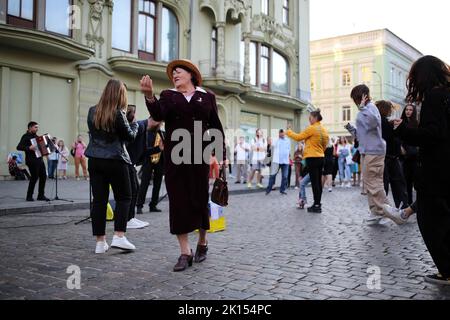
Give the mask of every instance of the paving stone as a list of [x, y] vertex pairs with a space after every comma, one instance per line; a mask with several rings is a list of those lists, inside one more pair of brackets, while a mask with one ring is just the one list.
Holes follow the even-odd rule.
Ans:
[[[424, 282], [423, 275], [435, 271], [435, 267], [425, 247], [416, 223], [409, 223], [401, 228], [391, 225], [380, 228], [364, 226], [362, 217], [367, 211], [367, 199], [360, 196], [358, 187], [349, 190], [335, 189], [333, 193], [323, 194], [323, 215], [310, 215], [295, 209], [297, 193], [290, 191], [287, 197], [268, 196], [261, 193], [230, 196], [230, 204], [225, 210], [228, 227], [224, 232], [209, 234], [210, 249], [207, 260], [180, 273], [171, 272], [179, 253], [177, 241], [169, 232], [167, 200], [161, 203], [162, 215], [146, 214], [139, 218], [152, 222], [148, 230], [129, 230], [126, 235], [139, 249], [129, 255], [112, 250], [103, 255], [92, 254], [94, 242], [90, 223], [75, 225], [71, 223], [27, 228], [4, 229], [0, 234], [0, 251], [2, 255], [0, 262], [0, 299], [174, 299], [179, 300], [188, 299], [319, 299], [418, 299], [433, 300], [450, 299], [450, 292]], [[75, 217], [79, 220], [89, 214], [86, 209], [35, 214], [0, 216], [0, 225], [13, 227], [28, 224], [63, 223]], [[65, 272], [71, 264], [81, 268], [81, 290], [67, 290], [66, 282], [70, 275]], [[369, 290], [366, 284], [371, 274], [366, 272], [369, 266], [379, 266], [381, 270], [381, 290]], [[107, 223], [108, 242], [113, 232], [113, 223]], [[195, 244], [197, 234], [190, 235], [191, 245]], [[307, 187], [307, 194], [311, 199], [311, 189]], [[338, 208], [337, 203], [346, 203]]]

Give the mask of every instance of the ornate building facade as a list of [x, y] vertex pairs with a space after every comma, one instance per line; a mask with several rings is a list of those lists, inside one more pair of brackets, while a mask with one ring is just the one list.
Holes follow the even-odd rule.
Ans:
[[[156, 93], [171, 87], [165, 72], [167, 63], [176, 58], [188, 58], [198, 65], [204, 77], [204, 86], [216, 93], [220, 117], [227, 132], [232, 147], [235, 136], [241, 134], [252, 138], [256, 129], [275, 130], [285, 127], [290, 120], [298, 130], [304, 125], [304, 115], [310, 101], [309, 46], [309, 0], [50, 0], [0, 0], [0, 159], [0, 176], [8, 175], [5, 160], [9, 152], [14, 151], [20, 137], [26, 129], [26, 123], [31, 120], [40, 122], [40, 133], [49, 133], [64, 140], [69, 146], [79, 133], [88, 141], [86, 118], [89, 107], [96, 104], [106, 83], [113, 76], [127, 83], [129, 103], [137, 105], [139, 118], [145, 118], [147, 113], [142, 95], [139, 91], [139, 79], [146, 73], [154, 79]], [[241, 128], [241, 133], [234, 132]]]
[[403, 108], [406, 95], [406, 80], [412, 63], [422, 56], [420, 52], [387, 29], [382, 29], [368, 32], [348, 35], [338, 37], [312, 41], [310, 45], [311, 51], [311, 85], [312, 101], [314, 106], [321, 109], [324, 117], [324, 124], [333, 136], [348, 136], [348, 132], [343, 128], [346, 123], [354, 123], [358, 111], [350, 97], [351, 90], [354, 86], [364, 83], [370, 88], [373, 100], [389, 100], [400, 106], [399, 111]]

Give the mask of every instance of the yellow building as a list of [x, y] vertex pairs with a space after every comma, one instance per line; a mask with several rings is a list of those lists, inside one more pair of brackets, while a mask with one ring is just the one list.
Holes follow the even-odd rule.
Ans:
[[137, 105], [139, 118], [148, 117], [143, 98], [139, 90], [139, 79], [146, 73], [153, 78], [157, 92], [170, 87], [165, 71], [168, 60], [179, 58], [188, 58], [198, 65], [204, 77], [204, 86], [216, 92], [220, 116], [225, 129], [230, 130], [229, 139], [233, 145], [231, 130], [243, 129], [245, 135], [252, 136], [257, 126], [268, 130], [286, 127], [286, 121], [292, 121], [299, 130], [305, 117], [301, 116], [310, 101], [309, 52], [309, 0], [158, 0], [0, 0], [0, 159], [0, 176], [8, 176], [6, 161], [7, 154], [14, 150], [30, 119], [40, 123], [40, 134], [49, 133], [71, 144], [77, 135], [81, 134], [88, 140], [86, 117], [89, 107], [96, 104], [107, 81], [113, 77], [123, 80], [127, 85], [129, 92], [129, 102]]
[[311, 51], [311, 82], [312, 102], [315, 107], [321, 109], [324, 119], [324, 124], [333, 136], [349, 136], [344, 126], [349, 122], [353, 124], [356, 119], [357, 109], [350, 97], [350, 92], [354, 86], [364, 83], [370, 88], [372, 99], [377, 100], [389, 100], [400, 106], [404, 106], [404, 100], [406, 96], [406, 80], [412, 63], [422, 56], [419, 51], [387, 29], [371, 31], [312, 41], [310, 45]]

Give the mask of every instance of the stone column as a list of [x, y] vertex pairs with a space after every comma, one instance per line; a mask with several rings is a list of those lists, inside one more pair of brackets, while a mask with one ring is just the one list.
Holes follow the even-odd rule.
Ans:
[[225, 76], [225, 22], [217, 22], [216, 24], [218, 41], [217, 42], [217, 59], [216, 76], [220, 78]]
[[245, 33], [244, 38], [245, 49], [244, 58], [244, 83], [250, 84], [249, 83], [251, 82], [250, 73], [250, 39], [247, 33], [246, 35]]

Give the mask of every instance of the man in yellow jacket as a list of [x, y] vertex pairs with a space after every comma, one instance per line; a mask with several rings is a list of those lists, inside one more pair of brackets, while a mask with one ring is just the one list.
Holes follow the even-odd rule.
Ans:
[[310, 175], [312, 188], [314, 197], [314, 205], [308, 208], [308, 212], [318, 213], [322, 212], [321, 206], [322, 186], [322, 174], [324, 162], [324, 153], [329, 140], [329, 136], [327, 130], [321, 125], [322, 117], [320, 113], [320, 109], [317, 110], [310, 113], [309, 119], [310, 125], [302, 132], [298, 134], [294, 133], [289, 127], [287, 132], [287, 136], [296, 141], [305, 141], [305, 146], [303, 158], [306, 162], [306, 167]]

